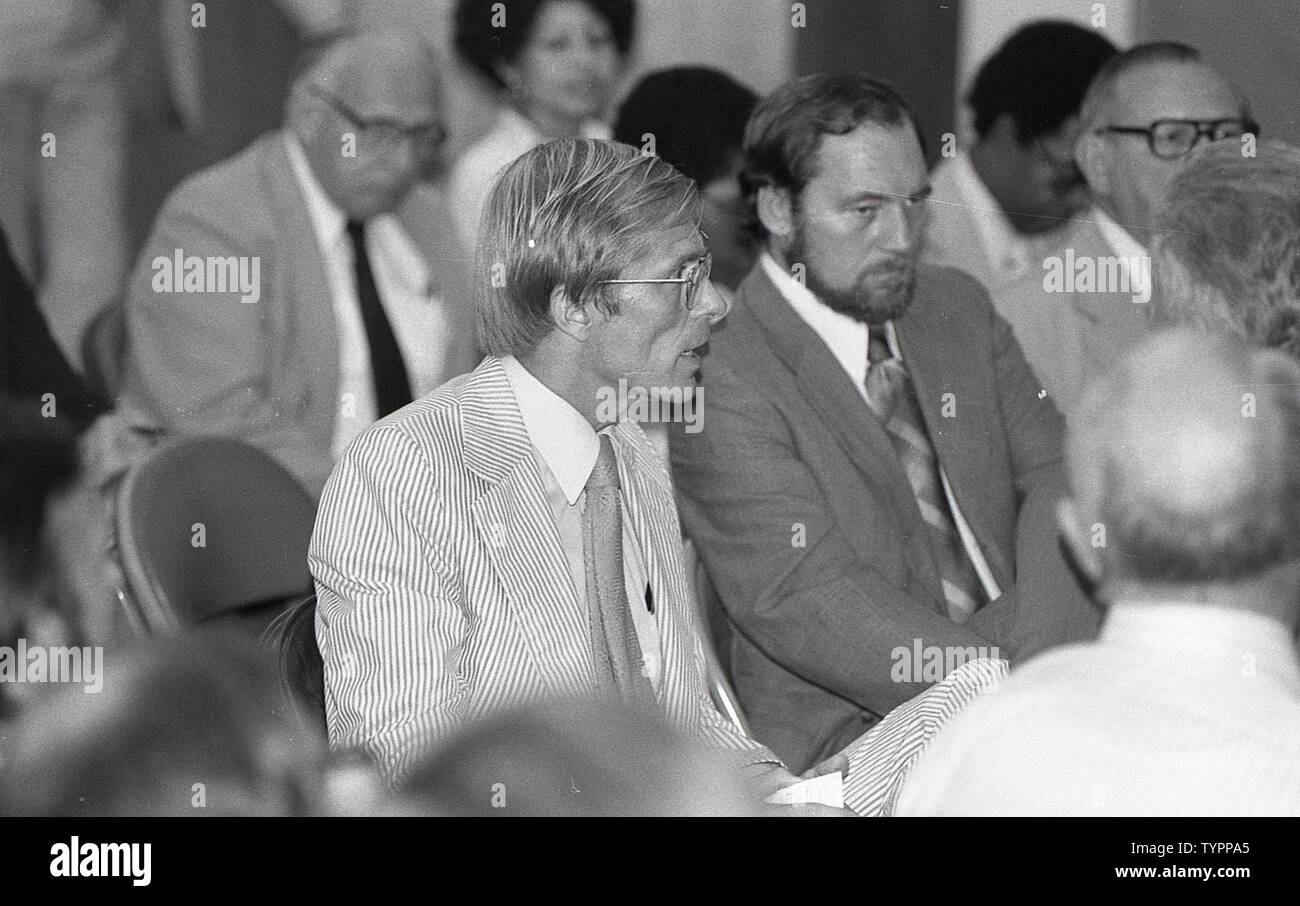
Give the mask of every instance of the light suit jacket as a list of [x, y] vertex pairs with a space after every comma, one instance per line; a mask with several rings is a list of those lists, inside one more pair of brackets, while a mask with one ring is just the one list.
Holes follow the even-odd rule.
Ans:
[[[282, 131], [267, 134], [234, 157], [187, 179], [168, 199], [139, 258], [126, 297], [127, 348], [124, 399], [133, 419], [173, 435], [215, 434], [241, 438], [271, 454], [317, 497], [333, 464], [331, 446], [339, 407], [338, 340], [324, 264], [303, 197], [291, 168]], [[442, 203], [431, 186], [417, 185], [399, 212], [408, 232], [438, 280], [451, 331], [442, 381], [471, 369], [478, 357], [463, 254], [450, 238]], [[248, 305], [229, 293], [160, 294], [152, 291], [154, 257], [171, 258], [178, 248], [186, 255], [259, 257], [261, 299]]]
[[[333, 746], [358, 747], [375, 756], [389, 780], [399, 780], [419, 757], [466, 721], [537, 699], [592, 691], [595, 677], [587, 610], [579, 601], [518, 406], [499, 359], [489, 356], [474, 370], [366, 430], [340, 460], [325, 489], [310, 550], [310, 564], [318, 592], [317, 635], [324, 662], [329, 735]], [[671, 724], [735, 755], [742, 764], [777, 760], [768, 749], [742, 735], [714, 706], [707, 691], [704, 655], [690, 586], [684, 570], [680, 529], [666, 466], [637, 424], [618, 423], [623, 509], [642, 551], [654, 599], [663, 657], [657, 700]]]

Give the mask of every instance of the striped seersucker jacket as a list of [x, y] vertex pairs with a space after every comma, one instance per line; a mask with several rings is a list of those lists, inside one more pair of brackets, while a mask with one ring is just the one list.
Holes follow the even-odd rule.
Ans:
[[[316, 632], [324, 663], [329, 734], [333, 747], [360, 748], [375, 758], [390, 782], [396, 782], [428, 751], [463, 723], [501, 709], [552, 696], [584, 693], [595, 686], [587, 612], [577, 597], [519, 409], [499, 359], [488, 357], [474, 370], [371, 427], [354, 442], [332, 472], [322, 499], [308, 558], [318, 593]], [[702, 643], [683, 559], [680, 529], [667, 469], [639, 426], [623, 421], [615, 428], [626, 515], [641, 549], [654, 598], [663, 658], [657, 700], [672, 725], [736, 756], [741, 764], [779, 761], [767, 748], [741, 734], [714, 706], [707, 690]]]

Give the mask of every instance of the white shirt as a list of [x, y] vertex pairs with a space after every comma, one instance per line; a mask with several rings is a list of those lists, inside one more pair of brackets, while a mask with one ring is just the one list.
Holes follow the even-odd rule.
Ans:
[[1149, 255], [1147, 248], [1135, 238], [1129, 231], [1098, 207], [1094, 207], [1090, 213], [1090, 217], [1096, 224], [1103, 237], [1117, 257], [1123, 260], [1131, 258], [1143, 258]]
[[[766, 274], [801, 319], [808, 324], [831, 351], [865, 402], [870, 403], [866, 387], [869, 329], [867, 324], [835, 310], [824, 304], [804, 285], [785, 272], [769, 253], [765, 252], [760, 256], [760, 262]], [[1002, 592], [954, 495], [941, 463], [940, 478], [949, 507], [965, 550], [976, 570], [988, 601], [995, 601]], [[892, 355], [902, 363], [903, 359], [892, 320], [882, 325]]]
[[[472, 253], [476, 246], [478, 226], [483, 206], [499, 172], [520, 156], [548, 140], [531, 122], [511, 107], [502, 105], [490, 130], [457, 158], [448, 176], [448, 190], [455, 231], [464, 248]], [[608, 139], [611, 133], [607, 125], [593, 120], [583, 124], [581, 131], [583, 137]]]
[[1300, 814], [1300, 665], [1293, 633], [1276, 621], [1248, 612], [1182, 604], [1122, 604], [1111, 609], [1098, 642], [1055, 649], [1015, 669], [999, 691], [976, 702], [935, 739], [914, 770], [901, 796], [901, 814], [1173, 815]]
[[[568, 563], [577, 600], [586, 607], [586, 571], [582, 535], [582, 506], [587, 482], [599, 456], [600, 440], [585, 417], [531, 374], [514, 356], [504, 356], [501, 360], [531, 442], [537, 465]], [[623, 523], [623, 560], [625, 588], [644, 663], [645, 673], [656, 690], [660, 680], [662, 659], [656, 613], [651, 615], [646, 603], [647, 574], [637, 541], [625, 517]], [[617, 458], [621, 459], [618, 437], [610, 427], [599, 432], [610, 437]]]
[[[289, 135], [285, 138], [291, 166], [302, 192], [324, 265], [338, 339], [339, 399], [331, 447], [333, 458], [338, 459], [351, 440], [378, 419], [367, 338], [357, 293], [352, 243], [346, 232], [347, 217], [328, 196], [315, 177], [297, 138]], [[365, 240], [379, 294], [405, 363], [414, 399], [436, 388], [442, 379], [444, 363], [454, 338], [447, 313], [422, 256], [395, 214], [383, 214], [368, 219]]]

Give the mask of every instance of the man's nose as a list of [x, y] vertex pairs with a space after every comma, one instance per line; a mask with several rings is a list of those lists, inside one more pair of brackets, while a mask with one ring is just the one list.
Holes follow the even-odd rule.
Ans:
[[730, 290], [713, 282], [710, 278], [704, 283], [702, 303], [698, 310], [701, 315], [708, 319], [711, 325], [720, 321], [729, 313], [734, 303], [734, 299]]
[[877, 244], [883, 250], [896, 253], [910, 252], [915, 241], [916, 233], [902, 203], [885, 204], [879, 216], [879, 228]]

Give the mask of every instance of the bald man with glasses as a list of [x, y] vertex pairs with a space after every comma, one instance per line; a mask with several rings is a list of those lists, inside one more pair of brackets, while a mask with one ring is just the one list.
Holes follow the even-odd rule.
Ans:
[[[285, 128], [265, 135], [240, 154], [183, 182], [164, 205], [132, 277], [127, 296], [128, 345], [124, 419], [164, 435], [218, 434], [240, 438], [270, 453], [316, 497], [339, 454], [367, 426], [471, 367], [477, 358], [463, 262], [455, 260], [444, 204], [425, 178], [436, 171], [447, 134], [438, 76], [427, 49], [405, 36], [379, 32], [338, 42], [296, 80], [287, 103]], [[257, 278], [251, 292], [238, 294], [205, 278], [232, 262]], [[158, 261], [201, 262], [205, 280], [163, 273]]]
[[1152, 295], [1156, 292], [1148, 246], [1160, 228], [1165, 187], [1193, 149], [1211, 142], [1240, 142], [1260, 131], [1242, 97], [1192, 48], [1171, 42], [1141, 45], [1111, 58], [1099, 69], [1084, 98], [1074, 158], [1094, 200], [1092, 209], [1079, 215], [1069, 243], [1053, 257], [1040, 260], [1032, 273], [995, 294], [994, 303], [1012, 326], [1045, 392], [1068, 418], [1074, 414], [1084, 384], [1108, 372], [1125, 351], [1148, 335]]

